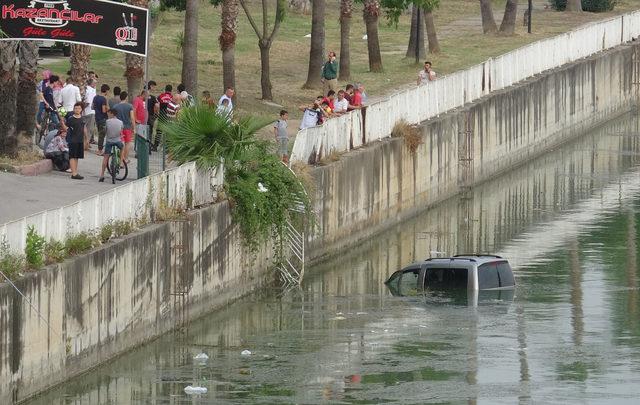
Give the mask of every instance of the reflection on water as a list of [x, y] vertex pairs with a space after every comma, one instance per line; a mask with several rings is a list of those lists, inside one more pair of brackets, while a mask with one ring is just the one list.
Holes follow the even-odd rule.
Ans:
[[[640, 334], [638, 270], [638, 232], [640, 209], [640, 141], [636, 118], [627, 115], [573, 143], [442, 204], [331, 261], [311, 269], [301, 291], [262, 291], [142, 348], [33, 400], [31, 404], [190, 404], [223, 403], [273, 404], [284, 403], [490, 403], [636, 403], [640, 393]], [[446, 300], [435, 302], [419, 298], [392, 297], [383, 283], [390, 274], [415, 260], [429, 257], [431, 250], [452, 253], [494, 252], [508, 258], [514, 267], [517, 284], [514, 297], [478, 297], [479, 306], [470, 307]], [[194, 384], [209, 388], [207, 395], [187, 397], [183, 387]], [[210, 358], [201, 365], [192, 358], [203, 350]], [[251, 350], [252, 356], [240, 356], [243, 349]]]

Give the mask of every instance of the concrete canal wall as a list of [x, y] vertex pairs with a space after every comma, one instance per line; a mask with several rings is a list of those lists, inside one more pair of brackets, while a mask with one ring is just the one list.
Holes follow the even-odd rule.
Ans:
[[171, 330], [184, 323], [249, 293], [268, 281], [265, 271], [269, 265], [269, 254], [262, 254], [254, 260], [244, 252], [237, 227], [232, 226], [228, 202], [224, 202], [193, 212], [183, 220], [154, 225], [103, 246], [99, 249], [27, 276], [17, 281], [16, 285], [40, 313], [42, 317], [7, 283], [0, 284], [0, 404], [8, 404], [22, 400], [106, 361], [119, 354]]
[[[268, 280], [269, 253], [264, 253], [254, 261], [243, 252], [238, 231], [232, 224], [228, 203], [223, 202], [191, 213], [186, 220], [154, 225], [90, 253], [21, 279], [17, 284], [40, 315], [6, 283], [0, 286], [0, 404], [16, 402], [63, 381], [220, 306], [249, 293]], [[565, 67], [442, 116], [423, 125], [424, 143], [412, 154], [401, 139], [390, 139], [344, 155], [340, 161], [313, 170], [317, 183], [315, 199], [318, 222], [316, 233], [308, 239], [308, 256], [317, 261], [456, 194], [469, 192], [472, 185], [486, 181], [580, 134], [587, 129], [631, 108], [634, 94], [634, 46], [628, 45]]]
[[[485, 98], [422, 124], [423, 142], [414, 153], [409, 150], [403, 138], [391, 138], [345, 154], [339, 161], [314, 170], [317, 187], [315, 198], [319, 230], [309, 241], [311, 260], [319, 260], [363, 239], [434, 204], [498, 175], [582, 134], [587, 130], [631, 109], [635, 101], [635, 55], [639, 49], [638, 45], [626, 45], [556, 70]], [[429, 103], [428, 97], [420, 102]]]

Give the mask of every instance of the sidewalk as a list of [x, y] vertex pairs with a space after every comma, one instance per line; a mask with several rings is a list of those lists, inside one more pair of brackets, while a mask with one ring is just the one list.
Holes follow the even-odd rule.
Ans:
[[[69, 173], [56, 171], [32, 177], [9, 173], [0, 172], [0, 224], [8, 222], [52, 208], [61, 207], [132, 181], [137, 179], [137, 160], [131, 155], [127, 180], [112, 184], [107, 171], [104, 184], [98, 182], [102, 157], [95, 155], [96, 145], [91, 145], [91, 149], [85, 152], [85, 159], [79, 161], [79, 173], [86, 178], [82, 180], [72, 180]], [[150, 158], [150, 174], [159, 171], [161, 167], [161, 157], [159, 153], [154, 152]]]

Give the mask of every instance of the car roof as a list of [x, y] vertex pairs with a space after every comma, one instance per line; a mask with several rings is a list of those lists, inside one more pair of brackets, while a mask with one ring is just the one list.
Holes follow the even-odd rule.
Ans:
[[473, 263], [479, 265], [492, 262], [503, 262], [508, 261], [500, 256], [493, 255], [477, 254], [463, 254], [461, 255], [456, 255], [451, 257], [433, 258], [429, 258], [421, 263], [433, 264], [456, 263]]

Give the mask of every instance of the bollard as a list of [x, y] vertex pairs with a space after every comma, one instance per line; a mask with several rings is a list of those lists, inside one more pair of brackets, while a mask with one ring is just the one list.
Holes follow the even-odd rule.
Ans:
[[139, 179], [148, 176], [149, 166], [149, 145], [146, 138], [146, 126], [138, 125], [136, 132], [136, 141], [137, 169], [137, 178]]

